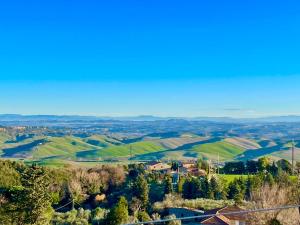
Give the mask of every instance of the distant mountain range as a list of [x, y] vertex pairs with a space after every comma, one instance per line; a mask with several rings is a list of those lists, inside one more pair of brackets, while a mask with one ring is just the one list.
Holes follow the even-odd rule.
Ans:
[[243, 118], [221, 117], [161, 117], [149, 115], [132, 116], [116, 117], [104, 117], [92, 116], [70, 115], [32, 115], [10, 114], [0, 114], [0, 122], [17, 122], [31, 121], [35, 122], [42, 121], [52, 122], [84, 121], [96, 121], [107, 120], [130, 121], [151, 121], [174, 120], [178, 120], [201, 121], [217, 122], [234, 123], [265, 122], [269, 123], [280, 122], [300, 122], [300, 116], [295, 115], [279, 116], [275, 116], [256, 118]]

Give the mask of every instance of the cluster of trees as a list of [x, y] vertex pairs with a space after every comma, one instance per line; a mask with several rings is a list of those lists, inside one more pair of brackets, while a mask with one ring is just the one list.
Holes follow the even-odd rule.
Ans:
[[[281, 188], [293, 186], [285, 161], [271, 163], [266, 159], [262, 159], [257, 162], [257, 175], [252, 172], [246, 176], [242, 176], [229, 182], [216, 175], [211, 175], [204, 177], [180, 176], [178, 184], [173, 182], [171, 175], [157, 172], [149, 172], [144, 170], [144, 165], [138, 164], [123, 166], [101, 166], [93, 168], [70, 168], [52, 169], [35, 165], [26, 165], [22, 163], [0, 160], [0, 219], [4, 224], [29, 225], [49, 224], [62, 225], [85, 224], [102, 224], [115, 225], [132, 222], [156, 220], [167, 215], [162, 211], [158, 212], [154, 207], [154, 203], [163, 202], [165, 196], [180, 196], [184, 199], [202, 199], [215, 202], [229, 200], [239, 203], [245, 200], [252, 201], [253, 193], [266, 185], [273, 187], [277, 186]], [[198, 164], [199, 168], [208, 169], [208, 164], [203, 161], [199, 160]], [[238, 163], [227, 163], [223, 169], [236, 168]], [[176, 170], [177, 164], [173, 163], [172, 167]], [[245, 165], [253, 165], [252, 160]], [[239, 168], [243, 168], [240, 163]]]
[[282, 159], [276, 162], [271, 162], [269, 158], [267, 157], [263, 157], [255, 161], [253, 160], [249, 160], [244, 163], [243, 161], [230, 162], [226, 162], [224, 167], [220, 170], [222, 173], [229, 174], [256, 174], [260, 172], [264, 172], [266, 171], [275, 174], [281, 171], [285, 172], [289, 174], [292, 174], [292, 166], [290, 162], [284, 159]]

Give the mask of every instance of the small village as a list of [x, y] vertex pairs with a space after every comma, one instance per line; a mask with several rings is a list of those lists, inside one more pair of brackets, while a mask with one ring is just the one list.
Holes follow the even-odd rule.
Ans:
[[[236, 205], [227, 206], [220, 208], [211, 209], [206, 211], [192, 208], [184, 207], [171, 207], [166, 209], [170, 215], [174, 215], [178, 218], [183, 218], [196, 217], [196, 218], [182, 220], [180, 224], [195, 225], [246, 225], [246, 213], [243, 213], [243, 209]], [[145, 169], [152, 172], [158, 172], [172, 176], [172, 184], [175, 188], [178, 183], [181, 175], [182, 176], [205, 177], [209, 175], [214, 176], [216, 171], [219, 172], [219, 164], [216, 164], [217, 168], [213, 168], [209, 164], [207, 169], [202, 169], [197, 167], [197, 160], [190, 160], [186, 161], [180, 161], [171, 163], [171, 165], [166, 162], [154, 161], [146, 163]], [[239, 214], [229, 214], [233, 212], [242, 212]]]

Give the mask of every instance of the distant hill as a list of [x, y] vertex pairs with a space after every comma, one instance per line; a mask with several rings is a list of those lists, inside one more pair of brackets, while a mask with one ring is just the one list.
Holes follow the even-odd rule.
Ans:
[[29, 121], [35, 122], [38, 121], [58, 122], [67, 121], [88, 121], [107, 120], [130, 121], [150, 121], [173, 120], [177, 120], [200, 121], [220, 122], [231, 123], [238, 123], [261, 122], [269, 122], [273, 123], [282, 122], [300, 122], [300, 116], [296, 115], [279, 116], [275, 116], [256, 118], [243, 118], [221, 117], [162, 117], [150, 115], [130, 116], [117, 117], [99, 116], [92, 116], [70, 115], [32, 115], [10, 114], [0, 114], [0, 121], [20, 122]]
[[[109, 120], [105, 122], [88, 122], [81, 124], [64, 122], [59, 126], [30, 126], [26, 127], [20, 126], [1, 126], [0, 133], [0, 157], [5, 158], [29, 159], [49, 162], [55, 160], [86, 161], [117, 160], [173, 160], [202, 158], [216, 161], [219, 157], [219, 161], [243, 160], [256, 159], [263, 156], [277, 158], [291, 159], [290, 143], [293, 138], [296, 144], [296, 159], [300, 159], [300, 124], [294, 123], [277, 123], [273, 124], [255, 123], [250, 124], [224, 123], [180, 120], [133, 122], [122, 122]], [[40, 119], [48, 117], [43, 115]], [[11, 117], [17, 118], [18, 114]]]

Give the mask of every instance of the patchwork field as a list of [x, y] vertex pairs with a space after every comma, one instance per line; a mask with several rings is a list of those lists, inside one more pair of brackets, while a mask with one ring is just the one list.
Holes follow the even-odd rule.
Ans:
[[[123, 161], [130, 160], [144, 161], [147, 160], [185, 160], [198, 158], [209, 159], [215, 161], [219, 158], [220, 161], [242, 160], [255, 159], [266, 155], [276, 159], [281, 158], [290, 159], [291, 153], [290, 148], [292, 143], [265, 139], [260, 140], [238, 137], [204, 137], [196, 134], [186, 133], [179, 134], [175, 132], [157, 133], [127, 139], [122, 135], [115, 135], [111, 136], [101, 135], [79, 135], [75, 136], [69, 135], [52, 135], [30, 134], [13, 136], [4, 132], [0, 132], [0, 156], [6, 158], [20, 158], [34, 160], [40, 163], [57, 165], [64, 164], [62, 161], [84, 162], [88, 163], [113, 160]], [[300, 161], [300, 149], [296, 147], [296, 159]]]

